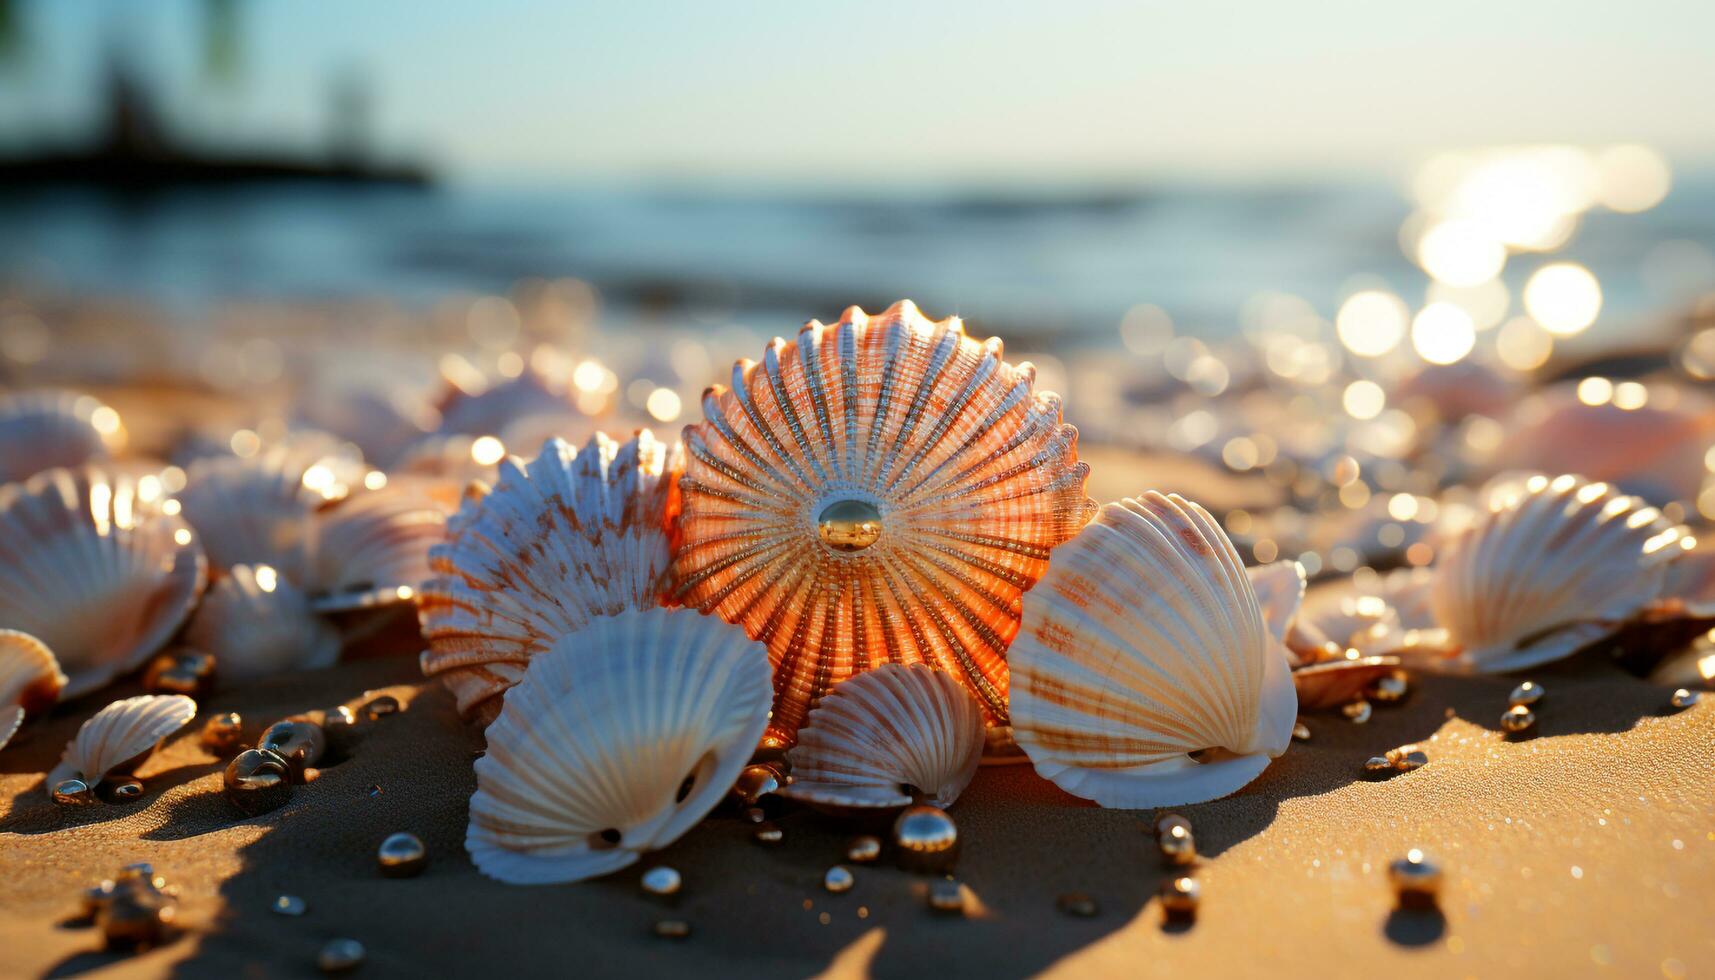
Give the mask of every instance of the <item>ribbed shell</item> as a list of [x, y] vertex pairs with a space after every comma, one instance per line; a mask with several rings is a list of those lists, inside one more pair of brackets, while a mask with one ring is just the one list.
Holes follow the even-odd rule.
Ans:
[[305, 593], [269, 566], [236, 565], [210, 589], [186, 631], [186, 642], [192, 647], [212, 653], [217, 659], [219, 676], [223, 684], [242, 683], [284, 672], [326, 668], [338, 660], [341, 647], [339, 633], [316, 615]]
[[1399, 668], [1402, 662], [1396, 655], [1341, 658], [1308, 664], [1292, 670], [1292, 681], [1297, 693], [1299, 710], [1304, 712], [1321, 710], [1341, 706], [1362, 698], [1369, 686]]
[[985, 746], [985, 726], [980, 704], [955, 678], [923, 664], [886, 664], [843, 681], [810, 712], [796, 744], [787, 754], [794, 781], [780, 793], [816, 806], [837, 809], [895, 808], [911, 804], [915, 798], [943, 809], [952, 804], [974, 776]]
[[1662, 596], [1674, 613], [1694, 618], [1715, 618], [1715, 538], [1705, 537], [1691, 550], [1674, 559], [1669, 566]]
[[1499, 500], [1443, 551], [1432, 586], [1431, 601], [1436, 620], [1447, 629], [1465, 667], [1485, 672], [1518, 670], [1564, 657], [1597, 640], [1653, 602], [1664, 588], [1667, 563], [1682, 551], [1687, 539], [1640, 499], [1622, 495], [1608, 485], [1568, 475], [1549, 480], [1540, 476], [1529, 479], [1522, 494]]
[[597, 617], [658, 606], [667, 587], [669, 548], [665, 527], [670, 519], [682, 453], [641, 430], [632, 440], [619, 444], [598, 433], [580, 452], [561, 440], [550, 440], [531, 463], [508, 459], [491, 494], [467, 501], [447, 524], [447, 541], [430, 549], [430, 563], [436, 575], [419, 596], [419, 619], [429, 647], [420, 660], [425, 675], [441, 677], [455, 695], [461, 712], [485, 724], [499, 708], [497, 698], [520, 680], [531, 658]]
[[0, 628], [0, 706], [21, 707], [27, 714], [36, 715], [49, 709], [57, 702], [60, 691], [66, 686], [67, 680], [51, 650], [36, 637], [14, 630]]
[[194, 718], [197, 708], [195, 701], [183, 695], [142, 695], [110, 703], [81, 726], [77, 735], [69, 742], [60, 762], [49, 775], [45, 785], [48, 791], [64, 779], [77, 778], [93, 788], [114, 771], [128, 772], [140, 764], [165, 738], [186, 725]]
[[496, 380], [478, 391], [470, 392], [450, 383], [436, 406], [441, 414], [440, 432], [444, 434], [483, 435], [500, 436], [513, 421], [524, 417], [546, 415], [587, 419], [577, 408], [575, 392], [562, 380], [531, 368], [515, 378]]
[[96, 425], [96, 412], [112, 413], [92, 396], [56, 389], [43, 389], [0, 395], [0, 484], [21, 481], [39, 472], [58, 467], [76, 467], [105, 458], [125, 446], [125, 432], [113, 414], [112, 423], [105, 431]]
[[39, 639], [53, 651], [68, 679], [61, 696], [67, 700], [103, 686], [117, 676], [139, 666], [177, 631], [202, 592], [207, 571], [197, 538], [179, 517], [159, 512], [139, 500], [135, 481], [94, 468], [57, 469], [0, 489], [0, 628], [20, 630]]
[[[1076, 428], [1062, 423], [1059, 397], [1034, 391], [1034, 367], [1005, 363], [999, 340], [973, 341], [956, 318], [934, 323], [904, 300], [874, 318], [853, 307], [832, 327], [812, 320], [791, 343], [776, 338], [759, 364], [742, 360], [733, 369], [731, 390], [717, 385], [704, 396], [705, 421], [685, 429], [684, 511], [673, 565], [677, 595], [686, 605], [717, 614], [767, 644], [775, 670], [776, 701], [769, 738], [789, 744], [810, 705], [846, 677], [885, 663], [926, 663], [957, 676], [980, 699], [991, 722], [1005, 721], [1008, 683], [1005, 651], [1018, 629], [1021, 596], [1046, 570], [1050, 550], [1076, 533], [1095, 510], [1083, 490], [1089, 467], [1076, 459]], [[838, 551], [821, 541], [817, 519], [831, 503], [861, 501], [881, 513], [881, 536], [862, 551]]]
[[[1092, 523], [1058, 552], [1046, 576], [1024, 599], [1024, 626], [1011, 650], [1013, 733], [1041, 774], [1069, 792], [1112, 807], [1153, 807], [1204, 801], [1231, 793], [1254, 778], [1289, 745], [1297, 703], [1284, 654], [1270, 634], [1246, 572], [1229, 540], [1205, 510], [1181, 498], [1151, 492], [1104, 506]], [[1190, 756], [1213, 748], [1204, 762]]]
[[751, 755], [766, 724], [770, 690], [766, 652], [737, 629], [687, 611], [657, 608], [598, 618], [532, 660], [521, 684], [507, 694], [499, 716], [487, 731], [487, 753], [476, 762], [477, 790], [471, 801], [466, 847], [483, 874], [514, 884], [570, 882], [605, 874], [635, 862], [641, 853], [666, 846], [689, 830], [725, 796]]
[[184, 515], [205, 543], [212, 566], [222, 571], [238, 564], [269, 565], [294, 581], [304, 581], [307, 546], [313, 535], [312, 514], [324, 502], [321, 495], [303, 484], [304, 474], [313, 463], [307, 457], [284, 446], [277, 446], [250, 457], [223, 456], [198, 459], [188, 469], [186, 487], [177, 495]]
[[308, 581], [316, 610], [326, 612], [368, 607], [387, 602], [410, 601], [433, 575], [429, 562], [430, 547], [445, 540], [446, 513], [429, 498], [403, 486], [360, 493], [316, 515]]
[[1665, 384], [1650, 384], [1643, 405], [1625, 409], [1608, 400], [1591, 406], [1577, 395], [1577, 385], [1568, 383], [1542, 392], [1524, 401], [1506, 425], [1507, 436], [1493, 457], [1509, 468], [1534, 470], [1549, 474], [1576, 473], [1590, 480], [1605, 481], [1660, 506], [1672, 500], [1694, 500], [1705, 476], [1704, 455], [1715, 442], [1715, 400], [1697, 390]]

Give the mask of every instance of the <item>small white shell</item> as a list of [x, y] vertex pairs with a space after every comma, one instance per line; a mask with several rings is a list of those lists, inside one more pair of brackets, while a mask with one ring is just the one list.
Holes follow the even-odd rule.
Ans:
[[1042, 582], [1024, 596], [1023, 627], [1008, 656], [1012, 667], [1011, 708], [1015, 737], [1043, 775], [1067, 791], [1109, 807], [1152, 807], [1204, 801], [1231, 793], [1253, 779], [1290, 744], [1297, 703], [1285, 655], [1271, 636], [1246, 572], [1229, 540], [1208, 513], [1194, 503], [1153, 492], [1104, 506], [1093, 522], [1059, 550]]
[[178, 495], [183, 514], [204, 541], [212, 567], [221, 571], [240, 564], [269, 565], [296, 582], [303, 579], [306, 547], [312, 536], [312, 514], [323, 502], [322, 496], [303, 482], [310, 465], [305, 456], [284, 446], [277, 446], [250, 457], [224, 456], [197, 459], [188, 469], [186, 486]]
[[1305, 597], [1307, 580], [1303, 566], [1296, 561], [1282, 560], [1267, 565], [1247, 568], [1247, 573], [1269, 631], [1278, 643], [1284, 644]]
[[559, 440], [550, 440], [531, 463], [507, 459], [492, 494], [468, 501], [447, 524], [447, 541], [430, 549], [430, 563], [439, 576], [425, 587], [419, 599], [420, 623], [429, 647], [420, 660], [425, 675], [440, 677], [456, 695], [460, 712], [486, 723], [498, 708], [497, 698], [520, 679], [530, 659], [595, 617], [657, 606], [665, 589], [670, 557], [665, 527], [681, 456], [644, 430], [623, 445], [598, 434], [580, 451]]
[[45, 784], [50, 794], [54, 786], [66, 779], [77, 778], [93, 788], [114, 771], [129, 771], [142, 762], [167, 737], [184, 726], [196, 715], [196, 701], [182, 695], [143, 695], [110, 703], [83, 724], [78, 733], [68, 744], [61, 761], [51, 772]]
[[980, 704], [954, 677], [925, 665], [886, 664], [842, 681], [810, 711], [795, 746], [787, 754], [794, 781], [780, 791], [783, 795], [829, 809], [894, 808], [911, 804], [916, 796], [935, 807], [948, 808], [974, 777], [985, 745], [985, 726]]
[[92, 468], [76, 470], [55, 469], [0, 489], [0, 628], [18, 629], [35, 637], [53, 651], [68, 679], [61, 698], [72, 698], [102, 686], [120, 674], [138, 667], [176, 632], [196, 602], [205, 583], [206, 563], [195, 536], [179, 517], [159, 512], [141, 501], [135, 480]]
[[389, 486], [380, 490], [361, 493], [316, 515], [309, 581], [315, 608], [322, 613], [369, 607], [390, 602], [409, 601], [433, 575], [429, 562], [429, 548], [445, 539], [446, 513], [432, 501], [405, 488]]
[[0, 483], [22, 481], [35, 474], [55, 467], [75, 467], [106, 458], [123, 447], [127, 439], [117, 413], [91, 396], [63, 390], [45, 389], [0, 395]]
[[514, 884], [570, 882], [605, 874], [635, 862], [641, 853], [666, 846], [690, 829], [723, 798], [750, 757], [766, 725], [772, 692], [766, 651], [737, 628], [684, 610], [652, 609], [599, 618], [532, 660], [521, 684], [508, 693], [498, 719], [487, 729], [488, 751], [476, 764], [478, 789], [471, 799], [466, 848], [483, 874]]
[[236, 565], [210, 589], [185, 632], [188, 646], [215, 654], [222, 683], [241, 683], [286, 671], [328, 668], [339, 659], [341, 644], [337, 631], [316, 616], [306, 595], [270, 566]]
[[1447, 629], [1463, 667], [1483, 672], [1520, 670], [1567, 656], [1605, 636], [1655, 601], [1665, 585], [1668, 561], [1680, 554], [1688, 539], [1640, 499], [1621, 495], [1609, 485], [1567, 475], [1552, 479], [1531, 477], [1521, 493], [1496, 502], [1444, 550], [1437, 565], [1430, 598], [1437, 622]]

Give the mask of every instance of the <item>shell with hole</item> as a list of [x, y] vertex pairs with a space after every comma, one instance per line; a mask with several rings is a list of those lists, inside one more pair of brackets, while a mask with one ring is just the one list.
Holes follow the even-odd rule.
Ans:
[[27, 716], [37, 716], [51, 708], [56, 702], [67, 681], [50, 649], [34, 636], [14, 630], [0, 630], [0, 748], [4, 747]]
[[143, 695], [112, 702], [82, 724], [77, 734], [68, 744], [58, 765], [50, 772], [45, 785], [49, 793], [65, 779], [78, 779], [92, 790], [110, 775], [128, 774], [145, 761], [165, 738], [182, 728], [194, 718], [197, 705], [191, 698], [181, 695]]
[[269, 565], [236, 565], [210, 589], [186, 631], [186, 642], [193, 647], [215, 654], [222, 685], [240, 684], [287, 671], [321, 669], [337, 662], [342, 645], [337, 631], [316, 615], [306, 594]]
[[837, 811], [904, 807], [918, 801], [942, 808], [950, 806], [974, 776], [985, 746], [985, 727], [980, 705], [956, 679], [926, 665], [886, 664], [843, 681], [811, 710], [797, 742], [787, 753], [794, 780], [780, 794], [822, 809]]
[[61, 467], [76, 467], [108, 458], [125, 446], [126, 434], [118, 414], [92, 396], [56, 389], [41, 389], [0, 395], [0, 484], [21, 481], [46, 470]]
[[445, 538], [446, 512], [431, 499], [407, 486], [389, 486], [356, 494], [316, 515], [309, 557], [308, 584], [313, 606], [321, 613], [341, 612], [411, 601], [433, 574], [429, 564], [429, 550]]
[[1024, 597], [1024, 625], [1010, 652], [1014, 734], [1041, 774], [1072, 794], [1112, 807], [1153, 807], [1200, 802], [1233, 793], [1260, 774], [1289, 744], [1298, 705], [1285, 653], [1269, 627], [1237, 552], [1211, 516], [1194, 502], [1153, 492], [1105, 505], [1091, 524], [1060, 550], [1041, 583]]
[[424, 674], [441, 678], [454, 693], [461, 713], [484, 725], [493, 719], [505, 691], [520, 680], [531, 658], [597, 617], [659, 606], [668, 582], [669, 546], [665, 528], [671, 519], [681, 453], [642, 429], [631, 440], [619, 444], [599, 433], [579, 451], [561, 440], [550, 440], [531, 463], [508, 459], [491, 494], [468, 500], [446, 526], [447, 540], [429, 550], [435, 576], [419, 594], [419, 619], [429, 649], [420, 657]]
[[956, 677], [978, 697], [991, 724], [1006, 721], [1007, 647], [1018, 630], [1020, 597], [1047, 569], [1050, 550], [1080, 530], [1096, 507], [1083, 493], [1089, 465], [1077, 461], [1077, 430], [1062, 421], [1059, 397], [1034, 390], [1035, 368], [1003, 361], [1001, 342], [970, 339], [956, 317], [934, 323], [905, 300], [872, 318], [854, 306], [830, 327], [813, 320], [790, 342], [776, 338], [758, 364], [745, 359], [734, 366], [731, 389], [715, 385], [703, 397], [705, 421], [685, 428], [684, 507], [674, 559], [675, 596], [684, 604], [732, 621], [769, 646], [777, 694], [768, 742], [789, 745], [810, 706], [845, 678], [886, 663], [927, 663]]
[[476, 762], [477, 790], [471, 801], [466, 846], [480, 872], [511, 884], [535, 884], [578, 881], [620, 869], [683, 835], [722, 800], [751, 756], [766, 724], [770, 692], [766, 652], [733, 626], [687, 611], [656, 608], [600, 617], [532, 659], [521, 683], [508, 693], [498, 717], [487, 731], [487, 753]]
[[1520, 670], [1565, 657], [1606, 637], [1657, 600], [1666, 584], [1668, 564], [1695, 543], [1639, 498], [1622, 495], [1611, 486], [1564, 474], [1555, 478], [1531, 477], [1519, 492], [1493, 500], [1490, 509], [1445, 548], [1435, 571], [1430, 598], [1436, 619], [1448, 632], [1449, 642], [1458, 650], [1456, 666], [1481, 673]]
[[313, 535], [313, 514], [324, 502], [323, 496], [304, 481], [315, 463], [306, 455], [286, 446], [275, 446], [250, 457], [222, 456], [199, 458], [188, 468], [185, 488], [176, 495], [185, 518], [197, 530], [208, 550], [209, 561], [218, 574], [236, 565], [269, 565], [293, 581], [303, 581], [308, 545]]
[[69, 699], [99, 688], [121, 674], [139, 667], [176, 632], [202, 593], [206, 574], [205, 560], [196, 536], [181, 519], [142, 502], [135, 480], [92, 467], [75, 470], [55, 469], [0, 489], [0, 627], [30, 633], [52, 650], [68, 680], [60, 697]]

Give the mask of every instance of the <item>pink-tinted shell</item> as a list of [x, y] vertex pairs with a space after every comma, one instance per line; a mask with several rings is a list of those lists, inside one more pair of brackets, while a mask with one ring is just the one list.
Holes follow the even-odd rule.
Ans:
[[127, 437], [116, 413], [92, 396], [56, 389], [43, 389], [0, 395], [0, 484], [21, 481], [37, 473], [57, 467], [74, 467], [106, 458], [123, 448]]

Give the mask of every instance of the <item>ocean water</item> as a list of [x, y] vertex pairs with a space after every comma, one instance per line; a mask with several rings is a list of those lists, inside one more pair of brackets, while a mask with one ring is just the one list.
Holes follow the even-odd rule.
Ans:
[[[1245, 187], [1177, 185], [1124, 191], [792, 193], [602, 188], [532, 188], [455, 185], [419, 190], [294, 185], [183, 190], [135, 200], [71, 189], [0, 195], [0, 278], [72, 294], [139, 297], [190, 317], [222, 300], [384, 297], [422, 305], [455, 293], [502, 292], [521, 277], [577, 277], [597, 286], [610, 312], [647, 312], [692, 322], [734, 322], [782, 333], [811, 316], [827, 319], [852, 302], [869, 308], [908, 296], [934, 316], [955, 312], [1026, 340], [1077, 346], [1111, 343], [1125, 310], [1144, 302], [1166, 309], [1181, 331], [1218, 337], [1232, 330], [1246, 301], [1269, 290], [1296, 294], [1330, 317], [1343, 294], [1360, 285], [1387, 285], [1413, 304], [1423, 301], [1428, 280], [1401, 252], [1399, 230], [1411, 207], [1399, 189], [1382, 183]], [[1551, 258], [1581, 261], [1598, 276], [1605, 296], [1601, 330], [1624, 331], [1631, 320], [1681, 306], [1715, 284], [1715, 182], [1715, 177], [1681, 179], [1662, 205], [1638, 215], [1591, 212], [1566, 248], [1551, 256], [1514, 256], [1504, 274], [1515, 301], [1529, 272]]]

